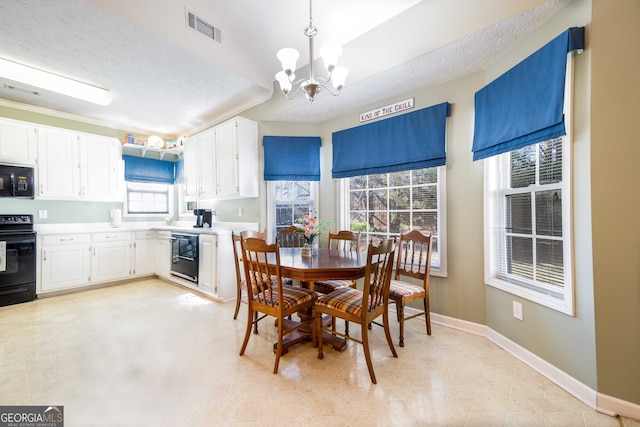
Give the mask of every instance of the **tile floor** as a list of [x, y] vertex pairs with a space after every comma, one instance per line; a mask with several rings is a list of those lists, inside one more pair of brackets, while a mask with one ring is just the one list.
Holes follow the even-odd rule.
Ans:
[[[432, 336], [427, 336], [422, 322], [414, 320], [407, 323], [406, 348], [396, 347], [400, 357], [392, 359], [381, 328], [375, 327], [371, 337], [378, 385], [370, 382], [361, 346], [351, 342], [343, 354], [326, 349], [324, 360], [317, 360], [317, 351], [309, 344], [300, 345], [281, 359], [279, 375], [272, 375], [275, 328], [270, 320], [260, 322], [260, 334], [251, 336], [245, 356], [238, 356], [245, 327], [246, 314], [233, 321], [233, 303], [221, 305], [160, 280], [149, 280], [44, 299], [28, 303], [0, 308], [0, 405], [64, 405], [66, 427], [103, 426], [204, 426], [233, 425], [262, 426], [608, 426], [640, 426], [640, 422], [624, 418], [614, 418], [595, 412], [489, 341], [481, 337], [434, 324]], [[394, 321], [391, 328], [396, 340], [398, 324]]]

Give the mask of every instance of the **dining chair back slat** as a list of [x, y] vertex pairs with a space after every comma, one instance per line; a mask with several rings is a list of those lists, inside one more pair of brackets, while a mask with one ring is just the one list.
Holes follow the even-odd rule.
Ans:
[[306, 242], [303, 230], [293, 225], [279, 231], [276, 240], [280, 247], [303, 247]]
[[328, 248], [332, 249], [355, 252], [360, 252], [360, 232], [355, 233], [351, 231], [347, 230], [341, 230], [334, 234], [330, 232], [328, 235]]

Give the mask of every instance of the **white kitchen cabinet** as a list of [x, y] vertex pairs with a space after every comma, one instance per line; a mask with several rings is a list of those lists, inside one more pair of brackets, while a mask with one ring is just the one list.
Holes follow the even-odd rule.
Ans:
[[156, 231], [155, 272], [158, 276], [165, 278], [170, 278], [171, 256], [172, 247], [171, 242], [171, 232], [167, 231]]
[[216, 295], [218, 290], [217, 277], [217, 235], [212, 235], [200, 234], [199, 239], [199, 260], [198, 287], [202, 290]]
[[185, 141], [184, 159], [185, 163], [185, 196], [186, 200], [221, 199], [231, 199], [245, 197], [259, 197], [259, 187], [258, 140], [257, 123], [243, 118], [238, 117], [190, 138]]
[[91, 272], [91, 234], [80, 234], [47, 235], [40, 238], [41, 286], [40, 291], [44, 293], [48, 292], [73, 288], [89, 284]]
[[134, 238], [133, 243], [133, 267], [132, 276], [137, 277], [154, 274], [155, 270], [155, 259], [156, 253], [155, 248], [156, 242], [154, 230], [146, 230], [144, 231], [135, 231], [133, 234]]
[[128, 231], [115, 231], [111, 232], [92, 233], [92, 250], [91, 279], [92, 283], [98, 283], [126, 279], [131, 275], [131, 233]]
[[38, 197], [53, 199], [79, 199], [80, 180], [79, 155], [79, 146], [78, 133], [55, 128], [38, 127]]
[[0, 163], [27, 165], [35, 165], [37, 157], [37, 138], [36, 127], [27, 123], [17, 121], [1, 119], [0, 122]]
[[215, 180], [215, 131], [209, 130], [185, 141], [185, 196], [195, 199], [210, 199], [214, 197], [216, 193]]
[[257, 123], [240, 117], [237, 117], [215, 128], [216, 136], [216, 161], [215, 165], [216, 179], [216, 199], [226, 199], [246, 197], [258, 197], [259, 170], [258, 163], [258, 134]]
[[98, 201], [116, 201], [120, 198], [121, 168], [121, 144], [114, 138], [79, 133], [62, 129], [46, 127], [38, 127], [38, 198]]
[[217, 267], [216, 271], [217, 277], [217, 285], [216, 297], [223, 302], [227, 302], [233, 300], [237, 297], [235, 264], [232, 239], [230, 230], [219, 230], [217, 236]]
[[79, 138], [80, 144], [80, 196], [83, 200], [106, 201], [121, 201], [122, 166], [121, 145], [118, 139], [88, 134], [80, 134]]

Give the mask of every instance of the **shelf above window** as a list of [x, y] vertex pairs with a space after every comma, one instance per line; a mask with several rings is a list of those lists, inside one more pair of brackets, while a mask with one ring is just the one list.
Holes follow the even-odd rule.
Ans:
[[183, 147], [178, 147], [170, 149], [164, 149], [158, 148], [135, 144], [123, 144], [123, 154], [140, 157], [150, 158], [175, 162], [181, 160], [183, 157]]

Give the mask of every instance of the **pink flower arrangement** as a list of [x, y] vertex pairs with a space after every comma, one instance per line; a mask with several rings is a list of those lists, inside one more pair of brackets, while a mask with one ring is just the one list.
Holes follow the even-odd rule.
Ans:
[[322, 232], [329, 228], [330, 224], [326, 222], [318, 221], [316, 217], [309, 215], [304, 215], [302, 221], [302, 227], [304, 235], [306, 242], [310, 244], [313, 243], [316, 238], [322, 234]]

